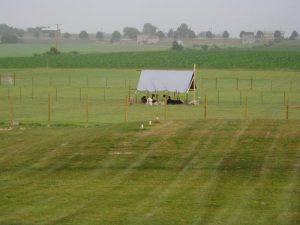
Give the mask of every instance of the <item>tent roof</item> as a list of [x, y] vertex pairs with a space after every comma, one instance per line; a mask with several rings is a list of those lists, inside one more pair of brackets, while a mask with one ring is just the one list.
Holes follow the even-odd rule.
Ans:
[[191, 89], [193, 89], [193, 80], [194, 72], [191, 70], [186, 71], [164, 70], [142, 70], [141, 72], [139, 81], [137, 89], [139, 91], [148, 91], [152, 92], [157, 91], [172, 91], [182, 93], [186, 93]]

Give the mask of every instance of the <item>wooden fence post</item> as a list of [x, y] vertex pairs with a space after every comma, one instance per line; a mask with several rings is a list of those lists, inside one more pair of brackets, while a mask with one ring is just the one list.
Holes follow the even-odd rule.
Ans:
[[34, 78], [32, 76], [32, 90], [31, 95], [33, 101], [34, 98]]
[[270, 89], [272, 92], [273, 87], [273, 83], [271, 79], [270, 85]]
[[164, 108], [164, 120], [167, 120], [167, 97], [165, 97], [164, 101], [165, 99]]
[[58, 99], [58, 91], [56, 87], [56, 97], [55, 95], [56, 99], [56, 103]]
[[289, 104], [287, 99], [286, 110], [286, 120], [290, 119], [289, 118]]
[[207, 119], [207, 96], [205, 96], [204, 105], [204, 119]]
[[19, 89], [19, 100], [22, 101], [22, 90], [20, 86]]
[[125, 122], [129, 121], [128, 120], [128, 98], [126, 95], [125, 100]]
[[240, 91], [240, 105], [242, 105], [242, 91]]
[[106, 87], [104, 87], [103, 92], [103, 99], [105, 103], [106, 101]]
[[51, 97], [49, 93], [48, 95], [48, 127], [52, 126], [51, 125]]
[[9, 102], [10, 116], [10, 127], [13, 127], [14, 115], [14, 104], [13, 97], [11, 97], [9, 98]]
[[86, 120], [85, 123], [86, 121], [85, 127], [88, 127], [89, 119], [89, 98], [87, 95], [86, 100]]
[[245, 109], [244, 113], [245, 115], [245, 119], [249, 118], [248, 117], [248, 98], [249, 97], [245, 96], [245, 107], [244, 111]]

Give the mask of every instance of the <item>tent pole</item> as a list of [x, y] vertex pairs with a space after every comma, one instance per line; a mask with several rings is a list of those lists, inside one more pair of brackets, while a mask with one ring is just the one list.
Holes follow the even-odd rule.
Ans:
[[193, 100], [195, 104], [196, 98], [196, 88], [195, 90], [196, 86], [196, 64], [194, 64], [194, 74], [193, 79], [194, 77], [193, 82], [194, 80], [193, 85], [193, 90], [194, 88], [193, 92], [194, 90], [193, 96]]

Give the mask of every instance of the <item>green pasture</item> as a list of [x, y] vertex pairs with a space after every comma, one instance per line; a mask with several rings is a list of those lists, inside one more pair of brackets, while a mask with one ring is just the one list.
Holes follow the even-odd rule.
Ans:
[[[127, 114], [127, 120], [130, 122], [155, 120], [157, 116], [161, 120], [197, 120], [206, 118], [225, 119], [286, 119], [287, 105], [289, 106], [288, 119], [300, 119], [300, 113], [300, 87], [300, 73], [295, 71], [221, 70], [211, 70], [199, 69], [197, 73], [197, 85], [198, 89], [195, 94], [201, 105], [196, 106], [186, 105], [172, 106], [166, 106], [160, 105], [149, 107], [140, 103], [140, 98], [151, 93], [141, 92], [135, 92], [140, 71], [129, 69], [125, 70], [113, 69], [17, 69], [13, 70], [1, 70], [0, 101], [0, 122], [6, 124], [12, 121], [28, 124], [33, 123], [48, 124], [48, 108], [50, 103], [51, 124], [66, 124], [89, 125], [124, 122]], [[167, 94], [174, 98], [179, 98], [186, 102], [192, 101], [193, 91], [187, 95], [170, 92], [158, 93], [158, 99], [163, 100], [162, 95]], [[130, 96], [134, 104], [126, 107], [125, 99]], [[208, 104], [205, 109], [205, 98]]]
[[18, 129], [8, 130], [0, 129], [0, 224], [38, 225], [47, 224], [115, 224], [184, 225], [188, 224], [211, 225], [275, 225], [295, 225], [300, 223], [300, 196], [299, 169], [300, 125], [299, 121], [270, 120], [214, 120], [166, 121], [155, 123], [150, 127], [146, 125], [144, 130], [139, 129], [140, 123], [121, 123], [88, 128], [72, 127], [59, 127], [49, 128], [36, 126], [22, 126]]

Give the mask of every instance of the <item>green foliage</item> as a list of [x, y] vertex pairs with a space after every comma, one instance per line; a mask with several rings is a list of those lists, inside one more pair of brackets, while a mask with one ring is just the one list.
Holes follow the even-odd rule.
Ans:
[[291, 35], [290, 38], [290, 40], [295, 40], [298, 36], [298, 32], [294, 30]]
[[66, 39], [70, 39], [71, 38], [71, 34], [67, 32], [65, 33], [64, 34], [64, 38]]
[[228, 31], [224, 31], [222, 35], [222, 36], [224, 39], [228, 39], [230, 35]]
[[279, 40], [282, 39], [282, 33], [278, 30], [277, 29], [274, 33], [274, 36], [275, 40]]
[[118, 31], [114, 31], [112, 34], [111, 41], [112, 43], [119, 42], [121, 39], [121, 33]]
[[84, 30], [80, 32], [79, 37], [79, 38], [84, 40], [88, 39], [89, 36], [88, 33]]
[[164, 32], [160, 31], [159, 32], [158, 30], [157, 35], [159, 38], [160, 39], [164, 39], [165, 37], [165, 36]]
[[191, 29], [189, 28], [187, 24], [181, 24], [177, 29], [174, 34], [175, 38], [180, 39], [195, 38], [196, 36], [195, 32]]
[[146, 23], [145, 25], [144, 23], [143, 30], [143, 34], [148, 35], [155, 35], [156, 33], [157, 28], [153, 25], [150, 23]]
[[[61, 54], [50, 58], [52, 67], [73, 67], [77, 68], [81, 67], [90, 68], [88, 67], [117, 68], [189, 68], [195, 63], [203, 68], [235, 68], [258, 69], [287, 69], [300, 70], [300, 51], [292, 51], [280, 50], [272, 51], [256, 49], [251, 50], [245, 49], [236, 50], [234, 49], [220, 50], [200, 51], [196, 50], [174, 51], [140, 52], [104, 53], [106, 54], [79, 54], [75, 56], [66, 54]], [[17, 68], [44, 67], [46, 59], [44, 55], [37, 58], [30, 57], [0, 58], [0, 68]]]
[[60, 53], [57, 48], [53, 47], [51, 47], [49, 52], [47, 52], [47, 54], [54, 55], [60, 54]]
[[8, 33], [4, 33], [1, 38], [1, 42], [4, 43], [18, 43], [19, 41], [19, 39], [17, 35], [15, 34]]
[[176, 42], [176, 40], [172, 42], [172, 50], [178, 51], [182, 51], [183, 49], [182, 43], [181, 45], [177, 40]]
[[213, 38], [213, 33], [211, 31], [207, 31], [206, 34], [206, 38], [210, 39]]
[[131, 39], [137, 39], [137, 36], [139, 32], [137, 28], [131, 27], [126, 27], [123, 29], [124, 37]]
[[203, 45], [201, 46], [202, 50], [207, 51], [209, 47], [207, 46], [209, 45]]
[[256, 37], [258, 39], [262, 39], [264, 35], [264, 33], [263, 32], [259, 30], [258, 32], [257, 30]]

